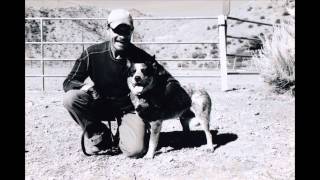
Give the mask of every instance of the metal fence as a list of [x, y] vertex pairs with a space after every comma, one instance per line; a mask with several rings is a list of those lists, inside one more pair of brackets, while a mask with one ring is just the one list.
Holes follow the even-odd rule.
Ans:
[[[194, 58], [172, 59], [157, 59], [157, 61], [219, 61], [220, 65], [221, 89], [224, 91], [228, 89], [227, 77], [228, 73], [227, 68], [227, 56], [236, 56], [240, 57], [244, 55], [236, 54], [227, 54], [227, 50], [226, 41], [227, 38], [233, 38], [251, 40], [258, 40], [244, 37], [240, 37], [230, 36], [226, 34], [227, 19], [241, 21], [251, 23], [256, 23], [258, 24], [272, 26], [271, 24], [257, 22], [245, 20], [229, 17], [222, 15], [215, 17], [137, 17], [132, 19], [137, 21], [148, 20], [189, 20], [193, 19], [195, 20], [200, 19], [204, 19], [217, 20], [218, 24], [219, 38], [217, 42], [154, 42], [136, 42], [132, 41], [133, 44], [219, 44], [219, 57], [217, 58], [193, 59]], [[43, 39], [43, 22], [50, 20], [102, 20], [106, 21], [108, 18], [47, 18], [45, 17], [41, 18], [25, 18], [25, 20], [35, 20], [40, 21], [40, 42], [25, 42], [25, 44], [36, 44], [40, 45], [41, 51], [41, 58], [25, 58], [26, 61], [41, 61], [41, 74], [35, 75], [25, 75], [25, 77], [42, 77], [42, 90], [45, 91], [45, 77], [66, 77], [66, 74], [61, 74], [49, 75], [45, 74], [44, 63], [46, 61], [74, 61], [77, 59], [70, 59], [64, 58], [62, 59], [44, 58], [44, 45], [53, 44], [94, 44], [100, 42], [45, 42]], [[200, 75], [196, 75], [175, 75], [182, 77], [216, 77], [216, 74], [205, 75], [205, 74]]]
[[[238, 21], [248, 23], [256, 24], [260, 25], [273, 27], [273, 25], [268, 23], [266, 23], [255, 21], [248, 20], [232, 17], [228, 16], [227, 19], [228, 20]], [[238, 39], [250, 41], [256, 41], [260, 42], [262, 40], [255, 38], [242, 37], [230, 35], [227, 32], [226, 34], [226, 38], [233, 39]], [[227, 57], [237, 57], [252, 58], [252, 55], [233, 54], [226, 54]], [[235, 65], [237, 58], [234, 58], [233, 66], [233, 70]], [[258, 74], [258, 72], [255, 72], [251, 74]], [[228, 24], [227, 21], [226, 24]]]

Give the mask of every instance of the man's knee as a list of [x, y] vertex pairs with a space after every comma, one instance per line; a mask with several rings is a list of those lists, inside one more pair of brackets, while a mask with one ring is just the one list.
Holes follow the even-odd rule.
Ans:
[[81, 97], [85, 96], [86, 92], [81, 90], [69, 90], [64, 96], [63, 100], [63, 104], [66, 109], [72, 109]]
[[[145, 146], [141, 144], [139, 145], [140, 144], [136, 144], [129, 146], [127, 145], [129, 144], [123, 145], [125, 144], [119, 144], [119, 146], [124, 155], [128, 157], [135, 158], [139, 158], [143, 156], [143, 155], [146, 151]], [[121, 143], [121, 140], [120, 141]]]
[[131, 116], [131, 118], [123, 119], [123, 120], [120, 127], [119, 128], [120, 139], [119, 146], [121, 150], [126, 156], [131, 157], [137, 158], [142, 156], [146, 149], [145, 148], [145, 127], [144, 122], [135, 115], [136, 116]]

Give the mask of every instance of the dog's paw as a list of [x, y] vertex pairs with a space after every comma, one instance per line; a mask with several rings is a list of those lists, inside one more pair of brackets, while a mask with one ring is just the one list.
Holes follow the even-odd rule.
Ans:
[[142, 158], [147, 159], [153, 159], [154, 157], [154, 153], [151, 153], [149, 152]]
[[207, 150], [208, 151], [213, 152], [215, 148], [215, 145], [210, 144], [206, 144], [208, 145], [205, 145], [205, 147]]
[[142, 158], [147, 159], [153, 159], [155, 157], [151, 155], [146, 155]]
[[200, 147], [201, 150], [209, 152], [214, 152], [215, 148], [215, 145], [209, 144], [205, 145], [204, 145]]

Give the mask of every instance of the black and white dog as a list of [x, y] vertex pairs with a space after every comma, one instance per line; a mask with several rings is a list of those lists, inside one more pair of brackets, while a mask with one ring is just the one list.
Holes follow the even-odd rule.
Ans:
[[[170, 105], [171, 100], [167, 100], [167, 102], [163, 103], [163, 98], [161, 95], [164, 90], [161, 86], [161, 70], [157, 69], [159, 64], [156, 62], [134, 63], [130, 63], [130, 69], [127, 81], [131, 93], [130, 97], [136, 111], [143, 119], [146, 122], [150, 125], [150, 139], [147, 153], [144, 158], [153, 158], [157, 147], [161, 129], [162, 121], [168, 119], [179, 118], [183, 128], [183, 131], [190, 131], [190, 127], [201, 125], [205, 133], [207, 142], [206, 148], [213, 150], [212, 136], [209, 130], [209, 125], [212, 102], [208, 93], [204, 90], [192, 88], [185, 88], [185, 90], [191, 98], [191, 108], [179, 114], [164, 114], [166, 106]], [[158, 114], [156, 119], [150, 117], [154, 114]], [[161, 65], [162, 71], [165, 70]], [[147, 116], [149, 112], [151, 116]]]

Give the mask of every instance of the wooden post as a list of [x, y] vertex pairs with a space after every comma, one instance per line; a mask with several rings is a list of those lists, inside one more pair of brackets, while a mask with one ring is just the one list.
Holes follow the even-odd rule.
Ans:
[[226, 16], [224, 15], [219, 15], [218, 18], [219, 36], [219, 46], [220, 62], [221, 80], [221, 89], [222, 91], [226, 91], [228, 89], [227, 78], [227, 58], [226, 53], [227, 55], [226, 44]]

